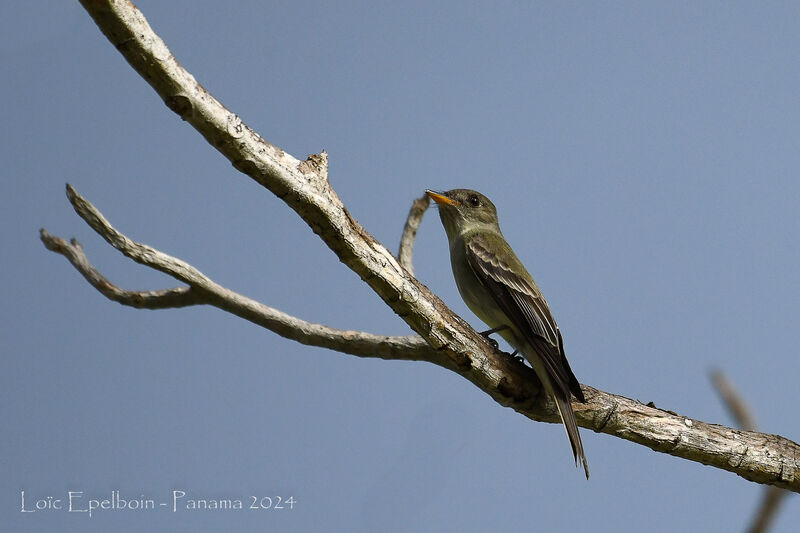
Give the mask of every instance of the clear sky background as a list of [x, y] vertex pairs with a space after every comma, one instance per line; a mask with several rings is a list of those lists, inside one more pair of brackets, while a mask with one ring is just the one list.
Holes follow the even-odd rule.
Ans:
[[[77, 2], [16, 2], [0, 18], [2, 195], [2, 372], [0, 376], [0, 531], [736, 531], [744, 528], [761, 495], [761, 487], [730, 474], [583, 429], [592, 479], [574, 467], [562, 427], [530, 421], [497, 404], [461, 377], [429, 364], [367, 360], [300, 345], [211, 307], [145, 312], [109, 302], [85, 282], [64, 258], [43, 249], [38, 228], [82, 242], [90, 259], [113, 281], [129, 289], [166, 288], [178, 283], [123, 258], [90, 230], [72, 211], [63, 192], [69, 181], [125, 234], [192, 263], [221, 284], [306, 320], [378, 333], [407, 334], [410, 330], [282, 202], [241, 174], [170, 110], [106, 40]], [[300, 158], [327, 149], [332, 183], [354, 217], [391, 250], [396, 248], [408, 208], [425, 188], [474, 187], [496, 203], [505, 235], [542, 287], [564, 334], [570, 363], [581, 382], [706, 421], [732, 424], [707, 378], [711, 367], [722, 367], [748, 399], [763, 430], [800, 440], [797, 340], [800, 293], [798, 200], [800, 196], [800, 9], [796, 3], [496, 3], [204, 2], [140, 0], [137, 4], [182, 64], [215, 96], [269, 141]], [[294, 497], [294, 510], [102, 512], [19, 512], [22, 490], [31, 500], [83, 490], [86, 498], [150, 498], [167, 503], [174, 489], [196, 498]], [[421, 224], [414, 262], [418, 278], [478, 329], [484, 327], [463, 305], [452, 280], [443, 229], [434, 211]], [[788, 499], [775, 531], [797, 531], [798, 499]]]

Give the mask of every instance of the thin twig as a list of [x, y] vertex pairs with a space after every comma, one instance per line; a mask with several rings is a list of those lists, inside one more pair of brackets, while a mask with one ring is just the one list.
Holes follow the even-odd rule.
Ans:
[[91, 264], [86, 256], [80, 243], [74, 238], [68, 242], [61, 238], [50, 235], [45, 229], [40, 229], [40, 237], [46, 248], [50, 250], [65, 256], [76, 269], [89, 283], [110, 300], [135, 308], [152, 309], [178, 308], [205, 303], [199, 295], [189, 287], [179, 287], [170, 289], [149, 291], [130, 291], [122, 289], [112, 283]]
[[398, 259], [401, 265], [412, 275], [414, 274], [413, 263], [413, 249], [416, 235], [424, 214], [430, 203], [430, 199], [427, 195], [423, 195], [422, 197], [415, 199], [410, 210], [402, 233], [398, 254]]
[[789, 492], [783, 489], [773, 486], [768, 486], [763, 488], [761, 502], [754, 516], [748, 529], [748, 533], [766, 533], [772, 525], [779, 511]]
[[712, 382], [734, 420], [738, 426], [742, 429], [750, 431], [757, 431], [757, 425], [750, 409], [742, 397], [733, 385], [720, 370], [712, 370], [710, 374]]

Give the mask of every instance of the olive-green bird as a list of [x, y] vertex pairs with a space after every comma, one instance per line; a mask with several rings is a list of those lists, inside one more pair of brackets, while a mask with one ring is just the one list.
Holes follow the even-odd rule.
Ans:
[[554, 399], [571, 445], [576, 464], [581, 460], [588, 480], [589, 474], [588, 466], [570, 398], [572, 394], [581, 402], [585, 402], [583, 392], [567, 361], [560, 331], [540, 290], [501, 233], [496, 208], [488, 198], [478, 192], [466, 189], [456, 189], [441, 193], [427, 190], [426, 194], [438, 204], [440, 216], [448, 238], [452, 268], [458, 289], [467, 306], [492, 329], [484, 334], [497, 332], [529, 361], [543, 385]]

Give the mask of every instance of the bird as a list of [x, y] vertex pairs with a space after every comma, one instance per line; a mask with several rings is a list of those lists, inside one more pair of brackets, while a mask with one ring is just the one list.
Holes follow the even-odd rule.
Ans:
[[477, 191], [466, 189], [455, 189], [444, 192], [426, 190], [426, 194], [436, 203], [448, 239], [452, 269], [459, 293], [470, 310], [491, 328], [481, 334], [498, 333], [530, 363], [546, 390], [553, 398], [571, 446], [576, 465], [581, 462], [588, 481], [589, 469], [571, 402], [571, 395], [584, 404], [585, 396], [566, 358], [562, 336], [550, 309], [541, 291], [502, 234], [496, 208], [488, 198]]

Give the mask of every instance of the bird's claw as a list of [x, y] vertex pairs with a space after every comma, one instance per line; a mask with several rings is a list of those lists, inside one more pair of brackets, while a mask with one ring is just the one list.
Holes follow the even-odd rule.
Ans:
[[499, 350], [499, 343], [494, 339], [489, 336], [489, 333], [482, 333], [481, 334], [492, 346], [495, 350]]
[[489, 336], [492, 334], [501, 331], [507, 328], [509, 326], [503, 325], [498, 327], [497, 327], [481, 332], [480, 334], [485, 337], [495, 350], [499, 350], [499, 346], [498, 342], [494, 339]]

